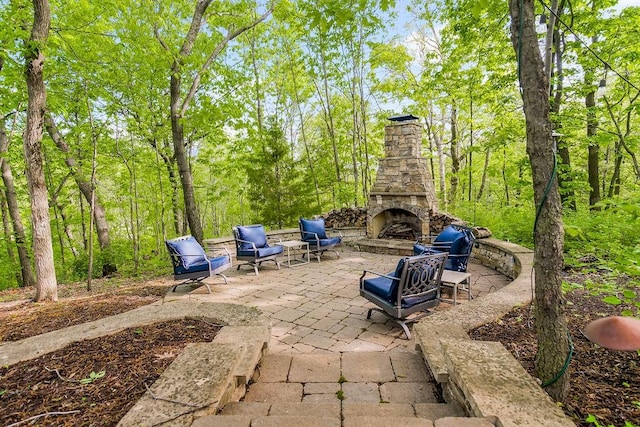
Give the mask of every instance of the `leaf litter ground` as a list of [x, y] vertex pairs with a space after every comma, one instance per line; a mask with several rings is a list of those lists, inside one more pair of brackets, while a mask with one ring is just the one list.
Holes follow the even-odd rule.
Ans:
[[[178, 354], [188, 342], [211, 341], [217, 331], [217, 326], [197, 321], [178, 321], [131, 329], [108, 337], [80, 342], [37, 359], [0, 368], [0, 425], [7, 425], [47, 413], [77, 411], [67, 415], [49, 415], [38, 418], [35, 423], [47, 425], [100, 426], [116, 425], [119, 420]], [[627, 422], [640, 426], [640, 357], [637, 353], [608, 351], [589, 342], [581, 332], [589, 321], [608, 315], [619, 315], [623, 309], [636, 309], [628, 305], [611, 306], [582, 288], [567, 293], [567, 315], [575, 351], [570, 367], [571, 393], [562, 406], [579, 426], [593, 426], [585, 419], [592, 414], [604, 426], [622, 427]], [[0, 300], [14, 300], [0, 304], [0, 341], [12, 341], [123, 312], [159, 300], [168, 291], [168, 284], [160, 281], [140, 283], [126, 288], [108, 289], [97, 286], [90, 298], [79, 284], [74, 288], [65, 284], [58, 304], [35, 304], [27, 302], [25, 290], [0, 291]], [[500, 320], [471, 331], [472, 339], [501, 341], [532, 375], [536, 350], [535, 325], [530, 305], [515, 309]], [[576, 273], [565, 279], [575, 283], [603, 280], [601, 276]], [[89, 382], [93, 371], [95, 380]], [[104, 377], [96, 378], [103, 371]]]

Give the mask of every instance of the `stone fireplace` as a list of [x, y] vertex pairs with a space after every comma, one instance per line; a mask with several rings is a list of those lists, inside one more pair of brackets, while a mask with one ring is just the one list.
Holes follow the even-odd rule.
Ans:
[[421, 237], [430, 235], [430, 212], [439, 209], [431, 175], [425, 158], [421, 156], [422, 128], [417, 117], [410, 115], [389, 118], [391, 122], [385, 126], [385, 156], [379, 160], [376, 180], [369, 194], [367, 214], [367, 237], [372, 239], [383, 238], [401, 238], [415, 240]]

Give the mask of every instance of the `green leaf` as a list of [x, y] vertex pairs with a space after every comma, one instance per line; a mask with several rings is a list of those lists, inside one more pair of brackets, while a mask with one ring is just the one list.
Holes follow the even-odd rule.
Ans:
[[618, 297], [611, 295], [612, 296], [607, 296], [602, 299], [603, 302], [613, 305], [618, 305], [622, 302]]

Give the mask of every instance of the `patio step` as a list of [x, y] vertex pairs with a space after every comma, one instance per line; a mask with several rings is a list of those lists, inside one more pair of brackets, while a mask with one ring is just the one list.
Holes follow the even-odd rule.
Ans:
[[236, 426], [249, 427], [300, 427], [379, 427], [393, 425], [429, 427], [492, 427], [492, 423], [483, 418], [469, 419], [460, 405], [443, 403], [438, 398], [434, 383], [430, 379], [421, 356], [413, 353], [351, 352], [351, 353], [272, 355], [264, 356], [242, 401], [227, 403], [218, 414], [197, 418], [192, 425], [196, 427]]
[[278, 403], [256, 402], [233, 402], [226, 405], [220, 414], [199, 418], [193, 423], [191, 427], [215, 427], [220, 426], [241, 427], [272, 426], [297, 427], [301, 425], [308, 427], [358, 427], [362, 426], [381, 427], [390, 425], [440, 427], [493, 427], [493, 423], [484, 418], [466, 418], [460, 406], [443, 403], [423, 404], [362, 403], [358, 404], [332, 403], [282, 402]]

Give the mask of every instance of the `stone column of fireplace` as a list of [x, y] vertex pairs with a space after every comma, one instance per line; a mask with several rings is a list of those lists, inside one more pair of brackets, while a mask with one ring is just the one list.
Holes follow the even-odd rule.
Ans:
[[385, 126], [385, 157], [380, 159], [375, 183], [370, 192], [369, 196], [367, 214], [367, 238], [377, 238], [385, 226], [395, 222], [407, 224], [413, 229], [417, 237], [430, 235], [429, 223], [431, 210], [437, 211], [438, 206], [432, 179], [426, 159], [421, 156], [422, 126], [414, 116], [408, 116]]

